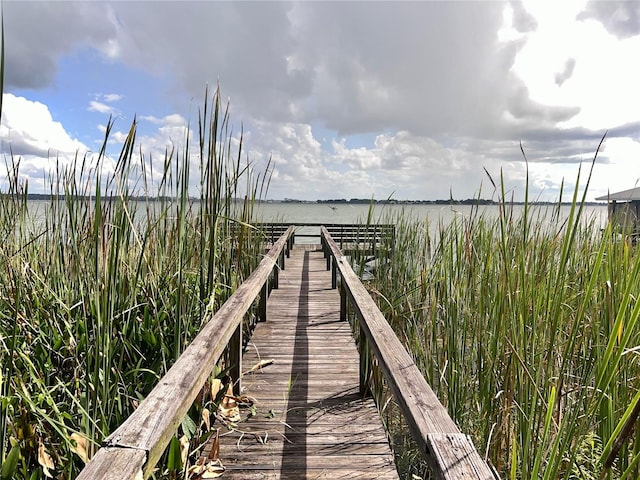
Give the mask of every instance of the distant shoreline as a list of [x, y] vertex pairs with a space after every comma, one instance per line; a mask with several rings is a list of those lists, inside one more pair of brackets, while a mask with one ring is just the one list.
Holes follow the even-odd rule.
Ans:
[[[306, 200], [290, 199], [286, 198], [281, 200], [261, 200], [256, 203], [281, 204], [309, 204], [350, 205], [439, 205], [499, 205], [500, 202], [488, 199], [449, 199], [427, 200], [400, 200], [388, 199], [384, 200], [368, 199], [360, 199], [356, 198], [350, 199]], [[27, 200], [49, 201], [56, 198], [64, 198], [64, 195], [41, 194], [27, 194]], [[170, 197], [129, 196], [129, 200], [136, 201], [169, 201], [174, 200]], [[548, 201], [530, 201], [528, 205], [558, 205], [558, 202]], [[589, 201], [584, 203], [584, 205], [595, 206], [607, 206], [606, 202]], [[119, 196], [103, 196], [101, 200], [108, 201], [118, 200]], [[86, 200], [95, 200], [96, 196], [78, 196], [74, 198]], [[524, 201], [509, 201], [508, 204], [517, 205], [525, 205]], [[191, 197], [190, 200], [196, 202], [201, 200], [196, 197]], [[571, 205], [573, 202], [561, 202], [561, 205]], [[242, 202], [245, 200], [237, 197], [236, 202]], [[8, 194], [0, 193], [0, 198]]]
[[[499, 205], [501, 202], [487, 199], [464, 199], [414, 200], [400, 200], [352, 199], [348, 200], [344, 199], [318, 200], [309, 201], [301, 200], [285, 199], [283, 200], [264, 200], [261, 202], [268, 203], [303, 204], [356, 205], [368, 204], [381, 205], [473, 205], [477, 206], [486, 205]], [[528, 205], [557, 205], [559, 202], [547, 201], [529, 201]], [[582, 203], [585, 205], [596, 206], [607, 206], [606, 202], [591, 201]], [[518, 205], [524, 205], [525, 201], [508, 201], [507, 204]], [[561, 202], [561, 205], [571, 205], [573, 202]]]

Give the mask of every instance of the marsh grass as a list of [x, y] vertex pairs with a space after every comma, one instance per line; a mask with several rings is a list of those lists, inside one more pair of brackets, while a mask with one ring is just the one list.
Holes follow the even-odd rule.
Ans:
[[[517, 216], [499, 181], [496, 185], [500, 202], [498, 218], [476, 211], [440, 228], [439, 241], [433, 251], [427, 222], [409, 222], [403, 214], [393, 220], [397, 225], [397, 244], [394, 256], [383, 263], [368, 288], [452, 417], [464, 432], [472, 435], [477, 447], [506, 479], [548, 479], [639, 478], [640, 436], [631, 434], [639, 409], [640, 388], [639, 327], [640, 258], [637, 249], [609, 226], [603, 231], [594, 219], [584, 218], [583, 203], [576, 186], [569, 215], [564, 219], [558, 207], [544, 208], [529, 205]], [[395, 414], [390, 414], [390, 436], [399, 440], [396, 457], [406, 464], [405, 474], [414, 474], [421, 457], [408, 447]], [[379, 386], [378, 404], [393, 404]]]
[[[255, 201], [268, 184], [268, 177], [254, 173], [242, 156], [242, 135], [233, 137], [227, 109], [221, 106], [218, 90], [209, 98], [208, 92], [198, 119], [197, 144], [194, 151], [187, 132], [182, 150], [168, 150], [160, 161], [144, 155], [136, 142], [136, 122], [133, 123], [117, 159], [113, 162], [107, 153], [113, 123], [109, 122], [102, 149], [93, 157], [78, 158], [66, 166], [61, 162], [49, 178], [51, 200], [37, 213], [28, 205], [28, 184], [20, 180], [20, 158], [7, 158], [8, 189], [0, 194], [0, 417], [2, 478], [44, 478], [47, 456], [56, 467], [48, 469], [58, 478], [73, 478], [83, 468], [83, 442], [90, 457], [101, 441], [131, 413], [200, 329], [206, 308], [218, 308], [261, 259], [260, 237], [250, 226]], [[189, 197], [191, 170], [199, 172], [199, 197]], [[183, 423], [182, 434], [193, 435], [193, 424], [199, 422], [198, 408], [194, 407], [194, 421]], [[158, 474], [177, 475], [163, 469]]]

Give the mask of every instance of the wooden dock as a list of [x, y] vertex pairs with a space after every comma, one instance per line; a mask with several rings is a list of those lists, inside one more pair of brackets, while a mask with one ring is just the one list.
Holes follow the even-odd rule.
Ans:
[[331, 275], [320, 247], [298, 245], [292, 251], [285, 268], [279, 275], [279, 287], [271, 293], [267, 305], [267, 322], [258, 324], [243, 358], [243, 369], [248, 370], [262, 360], [274, 360], [273, 364], [242, 377], [243, 393], [257, 400], [251, 417], [246, 409], [242, 411], [243, 421], [230, 430], [221, 428], [219, 458], [227, 469], [223, 478], [246, 479], [296, 479], [309, 478], [398, 479], [394, 461], [376, 406], [371, 398], [363, 399], [359, 392], [359, 357], [348, 322], [340, 320], [340, 296], [338, 290], [331, 288]]
[[[460, 431], [448, 414], [360, 280], [332, 235], [336, 235], [342, 242], [361, 241], [360, 229], [354, 238], [347, 225], [332, 232], [322, 225], [320, 234], [321, 246], [295, 245], [295, 226], [289, 226], [284, 230], [270, 248], [256, 268], [217, 311], [207, 308], [201, 331], [131, 415], [103, 441], [77, 480], [139, 480], [151, 476], [169, 444], [177, 442], [179, 427], [192, 406], [202, 401], [205, 386], [222, 357], [232, 380], [240, 379], [243, 389], [240, 399], [248, 406], [233, 415], [233, 423], [224, 422], [216, 437], [190, 453], [200, 455], [190, 478], [217, 478], [208, 474], [219, 473], [217, 460], [226, 467], [223, 478], [250, 479], [353, 479], [398, 479], [393, 457], [374, 402], [359, 393], [370, 389], [368, 366], [373, 359], [406, 422], [407, 427], [429, 467], [431, 478], [439, 480], [499, 480], [499, 474], [479, 455], [470, 437]], [[242, 355], [244, 318], [257, 303], [257, 317], [267, 321], [259, 323]], [[362, 342], [356, 350], [346, 312], [353, 313]], [[373, 236], [371, 250], [386, 243]], [[374, 233], [393, 238], [375, 225]]]

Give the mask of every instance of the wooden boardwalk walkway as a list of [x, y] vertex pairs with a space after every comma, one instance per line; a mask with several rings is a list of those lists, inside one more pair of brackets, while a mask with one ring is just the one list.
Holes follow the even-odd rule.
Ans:
[[[272, 291], [267, 306], [267, 322], [258, 324], [243, 358], [244, 370], [249, 369], [261, 360], [274, 359], [273, 364], [243, 377], [243, 393], [256, 399], [255, 415], [239, 423], [236, 429], [220, 431], [220, 459], [227, 469], [222, 478], [245, 479], [398, 479], [393, 458], [375, 403], [370, 399], [363, 399], [359, 393], [359, 359], [348, 322], [340, 321], [340, 297], [337, 289], [331, 289], [331, 272], [326, 270], [326, 261], [321, 250], [297, 244], [279, 275], [279, 288]], [[247, 415], [246, 409], [242, 411], [243, 420]]]
[[[360, 332], [366, 339], [363, 354], [374, 358], [433, 477], [444, 480], [499, 480], [499, 475], [479, 454], [470, 437], [458, 429], [354, 271], [327, 227], [321, 226], [321, 240], [333, 270], [329, 271], [321, 248], [296, 247], [285, 263], [285, 254], [294, 241], [295, 226], [288, 226], [255, 269], [218, 310], [207, 309], [200, 332], [133, 413], [101, 442], [101, 446], [78, 476], [78, 480], [138, 480], [152, 476], [169, 443], [175, 464], [178, 428], [194, 403], [202, 402], [205, 387], [219, 361], [224, 357], [232, 379], [264, 360], [273, 364], [243, 376], [244, 395], [256, 398], [252, 408], [245, 408], [242, 415], [229, 415], [229, 396], [219, 409], [220, 416], [234, 417], [235, 424], [192, 452], [200, 456], [189, 478], [212, 478], [217, 458], [228, 468], [223, 478], [258, 479], [348, 478], [365, 479], [398, 479], [389, 445], [373, 400], [360, 398], [360, 360], [347, 322], [339, 320], [347, 307], [357, 316]], [[268, 322], [259, 323], [241, 362], [243, 320], [259, 298], [257, 314]], [[334, 232], [341, 243], [360, 240], [345, 228]], [[272, 277], [279, 285], [267, 302], [262, 300]], [[342, 296], [330, 286], [339, 274]], [[374, 238], [372, 251], [379, 242]]]

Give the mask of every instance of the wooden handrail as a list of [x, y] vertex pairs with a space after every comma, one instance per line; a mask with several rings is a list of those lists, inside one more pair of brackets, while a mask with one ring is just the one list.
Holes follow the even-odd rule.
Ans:
[[[321, 231], [311, 233], [298, 229], [308, 227], [325, 227], [341, 248], [351, 248], [362, 251], [369, 250], [374, 257], [380, 248], [388, 248], [391, 256], [393, 255], [395, 240], [395, 224], [344, 223], [296, 223], [296, 232], [290, 244], [293, 244], [295, 236], [303, 238], [321, 238]], [[254, 223], [252, 226], [262, 233], [267, 241], [273, 242], [289, 225], [288, 223], [276, 222], [266, 222], [264, 223]]]
[[269, 251], [259, 265], [215, 314], [207, 309], [210, 319], [156, 386], [138, 407], [103, 443], [103, 447], [99, 449], [77, 478], [81, 480], [92, 479], [141, 479], [149, 476], [181, 422], [208, 378], [216, 363], [224, 352], [233, 336], [237, 351], [235, 371], [240, 372], [243, 317], [259, 294], [268, 290], [267, 285], [272, 272], [284, 267], [284, 251], [289, 247], [289, 237], [294, 233], [294, 227], [290, 226]]
[[[358, 316], [360, 329], [366, 338], [366, 342], [375, 356], [391, 391], [395, 398], [415, 440], [423, 453], [435, 477], [441, 479], [471, 479], [494, 480], [499, 477], [487, 464], [478, 453], [469, 437], [461, 432], [435, 394], [371, 297], [351, 267], [327, 229], [322, 226], [321, 231], [323, 246], [331, 258], [334, 271], [339, 271], [343, 289], [342, 296], [348, 297]], [[341, 318], [345, 318], [346, 298], [341, 303]], [[362, 370], [361, 371], [361, 389], [366, 388]]]

